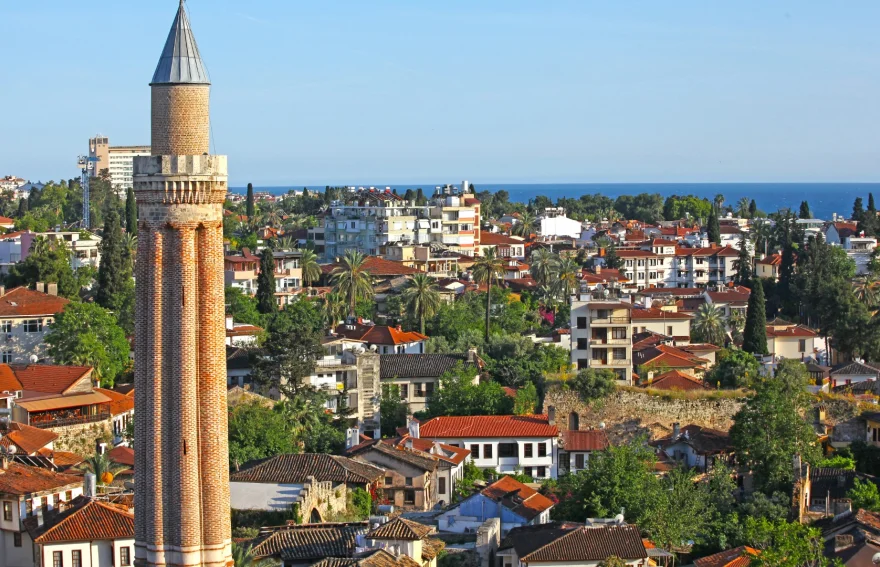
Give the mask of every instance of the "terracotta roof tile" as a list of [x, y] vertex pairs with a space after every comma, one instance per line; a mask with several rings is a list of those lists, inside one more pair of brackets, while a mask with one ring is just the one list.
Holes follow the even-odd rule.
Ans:
[[113, 390], [101, 388], [94, 388], [95, 391], [105, 395], [111, 400], [110, 407], [111, 415], [117, 415], [134, 410], [134, 398], [130, 395], [122, 394]]
[[449, 462], [456, 465], [466, 460], [471, 453], [468, 449], [445, 444], [425, 439], [409, 437], [408, 433], [405, 433], [394, 439], [382, 439], [382, 442], [398, 448], [403, 448], [426, 454], [431, 458], [435, 458]]
[[[415, 561], [407, 555], [403, 554], [395, 556], [383, 549], [372, 549], [362, 554], [358, 554], [354, 557], [347, 558], [339, 557], [328, 557], [312, 565], [312, 567], [421, 567], [420, 563]], [[425, 557], [425, 544], [423, 541], [423, 560]]]
[[366, 537], [370, 539], [387, 540], [420, 540], [434, 531], [434, 528], [414, 521], [398, 517], [381, 525], [367, 533]]
[[447, 354], [387, 354], [379, 356], [380, 370], [380, 378], [384, 379], [397, 378], [427, 378], [440, 377], [458, 364], [462, 364], [467, 368], [474, 368], [479, 369], [475, 364], [467, 361], [467, 355]]
[[366, 534], [368, 527], [366, 522], [335, 524], [328, 523], [318, 524], [292, 525], [283, 527], [265, 537], [251, 549], [254, 557], [276, 557], [286, 562], [309, 562], [330, 557], [350, 557], [354, 554], [357, 543], [357, 536]]
[[9, 365], [16, 377], [26, 391], [50, 394], [64, 394], [84, 378], [90, 376], [92, 371], [92, 367], [31, 364], [27, 365]]
[[604, 430], [586, 430], [580, 431], [568, 430], [563, 432], [563, 444], [566, 451], [597, 451], [606, 449], [609, 445], [609, 440]]
[[134, 451], [131, 447], [119, 446], [107, 452], [108, 459], [112, 462], [130, 467], [134, 467], [135, 462]]
[[10, 422], [8, 426], [7, 432], [0, 440], [0, 446], [7, 448], [14, 445], [19, 450], [27, 455], [34, 454], [54, 441], [58, 438], [58, 434], [49, 430], [41, 429], [17, 422]]
[[757, 261], [757, 264], [766, 265], [780, 265], [782, 259], [781, 255], [777, 253], [773, 253], [760, 260]]
[[[409, 275], [420, 273], [417, 269], [405, 266], [403, 263], [374, 256], [366, 256], [364, 263], [364, 271], [374, 277]], [[331, 274], [336, 267], [340, 266], [339, 263], [321, 265], [322, 272], [326, 274]]]
[[509, 415], [507, 416], [453, 416], [435, 417], [420, 425], [420, 436], [426, 438], [482, 438], [505, 437], [532, 437], [539, 438], [556, 437], [558, 433], [557, 425], [550, 425], [546, 415], [527, 415], [519, 416]]
[[38, 454], [49, 459], [58, 467], [64, 469], [68, 469], [84, 462], [85, 458], [73, 452], [51, 450], [47, 448], [43, 448], [38, 451]]
[[304, 483], [311, 475], [318, 481], [347, 482], [365, 484], [371, 483], [384, 476], [384, 470], [369, 464], [353, 460], [346, 457], [314, 453], [287, 454], [247, 463], [240, 471], [230, 475], [230, 481], [237, 482], [276, 483]]
[[766, 328], [766, 335], [769, 337], [814, 337], [818, 336], [817, 333], [806, 327], [799, 325], [793, 325], [789, 327], [781, 328], [768, 325]]
[[594, 528], [582, 527], [569, 532], [550, 543], [519, 559], [530, 564], [545, 562], [581, 562], [604, 561], [610, 556], [615, 556], [627, 561], [647, 558], [647, 553], [637, 527], [632, 525], [610, 526]]
[[82, 485], [82, 478], [75, 476], [53, 472], [48, 470], [11, 462], [7, 469], [0, 469], [0, 493], [23, 495], [31, 493], [53, 490], [72, 485]]
[[354, 340], [358, 340], [366, 342], [370, 344], [391, 345], [396, 345], [416, 342], [429, 339], [428, 337], [415, 331], [404, 331], [396, 327], [381, 325], [343, 324], [336, 327], [335, 332], [339, 336]]
[[14, 392], [23, 390], [23, 386], [19, 381], [10, 367], [6, 364], [0, 364], [0, 392]]
[[[349, 450], [349, 454], [356, 456], [368, 452], [375, 451], [397, 461], [403, 462], [426, 471], [435, 471], [437, 468], [437, 458], [427, 455], [421, 451], [415, 451], [378, 440], [370, 440], [369, 442], [365, 441], [353, 447]], [[365, 462], [358, 458], [356, 462]]]
[[5, 317], [48, 316], [54, 315], [62, 311], [70, 301], [65, 298], [40, 292], [23, 287], [18, 287], [9, 291], [0, 298], [0, 316]]
[[480, 493], [484, 496], [504, 506], [517, 515], [530, 521], [555, 504], [550, 499], [524, 484], [508, 476], [505, 476], [483, 489]]
[[34, 542], [40, 544], [104, 540], [129, 539], [134, 538], [134, 515], [122, 507], [78, 496], [64, 511], [49, 511], [46, 515], [42, 526], [37, 526], [37, 518], [32, 516], [24, 521], [25, 526]]
[[695, 567], [746, 567], [750, 564], [751, 558], [758, 555], [759, 551], [746, 546], [741, 546], [736, 548], [719, 552], [715, 554], [694, 560]]
[[652, 442], [661, 447], [666, 447], [673, 444], [682, 442], [687, 444], [694, 448], [698, 453], [705, 454], [719, 453], [731, 451], [732, 447], [729, 435], [725, 432], [693, 424], [691, 424], [682, 428], [677, 438], [671, 435], [667, 437]]
[[677, 370], [672, 370], [654, 378], [647, 387], [663, 390], [679, 390], [683, 391], [700, 390], [709, 389], [702, 381], [691, 375]]

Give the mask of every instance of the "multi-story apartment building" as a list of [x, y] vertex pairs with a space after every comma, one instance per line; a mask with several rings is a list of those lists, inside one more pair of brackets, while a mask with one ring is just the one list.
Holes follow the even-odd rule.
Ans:
[[0, 178], [0, 192], [15, 191], [19, 187], [25, 184], [27, 180], [14, 176], [7, 176]]
[[50, 324], [58, 313], [64, 309], [70, 301], [57, 295], [57, 284], [47, 284], [37, 283], [38, 291], [22, 287], [7, 291], [0, 285], [0, 363], [6, 364], [15, 363], [24, 364], [45, 359], [47, 355], [47, 347], [44, 342]]
[[632, 312], [633, 306], [628, 298], [617, 299], [597, 298], [587, 292], [573, 298], [571, 306], [571, 362], [578, 370], [587, 368], [608, 369], [616, 373], [620, 383], [632, 384]]
[[385, 259], [401, 262], [405, 266], [415, 268], [432, 276], [444, 278], [449, 277], [453, 278], [458, 277], [460, 271], [459, 264], [460, 254], [451, 250], [444, 245], [436, 243], [428, 245], [414, 245], [400, 242], [385, 247]]
[[630, 281], [628, 285], [638, 291], [651, 287], [681, 287], [679, 288], [722, 286], [732, 281], [736, 272], [734, 264], [738, 256], [738, 251], [730, 246], [720, 247], [715, 245], [705, 248], [687, 248], [678, 246], [676, 242], [670, 240], [655, 239], [645, 242], [637, 249], [618, 250], [617, 255], [625, 261], [622, 271]]
[[431, 202], [430, 214], [431, 218], [431, 229], [432, 241], [441, 243], [462, 254], [473, 256], [480, 243], [480, 204], [473, 194], [467, 193], [455, 193], [453, 188], [447, 187], [438, 190]]
[[112, 188], [119, 194], [123, 193], [129, 188], [133, 188], [133, 157], [151, 156], [151, 146], [109, 146], [109, 138], [102, 136], [97, 136], [89, 140], [89, 157], [97, 160], [94, 167], [94, 175], [99, 176], [102, 170], [108, 170]]

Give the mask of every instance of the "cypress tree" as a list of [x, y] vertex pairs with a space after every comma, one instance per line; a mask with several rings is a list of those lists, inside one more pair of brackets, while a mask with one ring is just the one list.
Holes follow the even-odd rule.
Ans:
[[427, 204], [427, 200], [424, 195], [422, 188], [418, 188], [416, 194], [416, 204], [420, 206]]
[[802, 201], [800, 205], [799, 216], [800, 219], [812, 219], [812, 214], [810, 208], [807, 201]]
[[765, 301], [763, 287], [761, 282], [757, 277], [752, 280], [752, 287], [747, 309], [745, 326], [744, 331], [743, 350], [750, 353], [755, 354], [768, 355], [766, 332], [766, 324]]
[[708, 219], [707, 228], [707, 236], [710, 243], [720, 244], [720, 224], [718, 218], [718, 213], [714, 203], [711, 208], [710, 218]]
[[869, 193], [868, 198], [867, 212], [868, 211], [876, 214], [877, 210], [875, 206], [874, 198], [872, 193]]
[[19, 218], [23, 217], [27, 213], [29, 209], [28, 204], [28, 200], [24, 198], [19, 200], [18, 211], [18, 216]]
[[277, 304], [274, 296], [275, 288], [274, 267], [275, 267], [272, 250], [267, 247], [262, 252], [260, 264], [260, 270], [257, 281], [257, 289], [256, 293], [257, 307], [260, 313], [266, 314], [275, 313], [277, 310]]
[[854, 202], [852, 214], [852, 220], [859, 222], [863, 221], [864, 215], [863, 201], [861, 197], [857, 197]]
[[254, 194], [253, 187], [252, 183], [248, 183], [247, 187], [246, 206], [246, 213], [249, 222], [252, 222], [255, 215], [255, 211]]
[[749, 285], [749, 283], [753, 278], [751, 258], [746, 243], [746, 236], [744, 232], [741, 238], [740, 242], [738, 258], [736, 262], [736, 269], [737, 271], [734, 279], [735, 285]]
[[137, 233], [137, 207], [132, 187], [129, 187], [126, 192], [125, 208], [126, 222], [126, 229], [129, 234], [136, 235]]
[[124, 244], [120, 217], [115, 207], [111, 207], [106, 211], [103, 235], [99, 247], [101, 258], [97, 278], [97, 291], [95, 299], [96, 303], [108, 309], [115, 310], [120, 304], [121, 299], [126, 293], [126, 287], [131, 276], [131, 267], [128, 249]]
[[750, 217], [754, 217], [755, 213], [757, 212], [757, 208], [756, 201], [752, 199], [749, 205], [749, 213]]
[[413, 190], [411, 189], [407, 189], [405, 193], [404, 198], [407, 202], [411, 202], [415, 200], [415, 194]]

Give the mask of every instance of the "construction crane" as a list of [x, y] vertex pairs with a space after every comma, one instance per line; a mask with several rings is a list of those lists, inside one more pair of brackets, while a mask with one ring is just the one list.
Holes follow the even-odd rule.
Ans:
[[98, 157], [82, 156], [78, 156], [78, 165], [81, 171], [81, 180], [83, 208], [82, 228], [88, 230], [90, 227], [90, 195], [89, 188], [90, 178], [94, 172], [95, 164], [98, 160]]

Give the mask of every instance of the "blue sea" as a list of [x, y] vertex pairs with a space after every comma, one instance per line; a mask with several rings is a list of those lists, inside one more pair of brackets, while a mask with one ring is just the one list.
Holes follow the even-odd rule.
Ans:
[[[476, 191], [489, 190], [494, 192], [502, 189], [508, 191], [511, 201], [526, 202], [541, 194], [555, 201], [560, 197], [576, 198], [582, 195], [600, 193], [613, 199], [623, 195], [634, 195], [642, 193], [658, 193], [663, 196], [692, 194], [712, 200], [718, 194], [723, 194], [726, 204], [734, 206], [741, 197], [755, 199], [759, 209], [769, 213], [786, 207], [797, 211], [801, 201], [807, 200], [815, 218], [830, 220], [833, 213], [849, 217], [855, 198], [861, 196], [866, 206], [868, 193], [872, 192], [880, 200], [880, 183], [675, 183], [601, 184], [579, 183], [555, 184], [489, 184], [475, 184]], [[394, 185], [375, 184], [376, 187], [391, 187], [400, 193], [421, 187], [426, 195], [431, 195], [437, 183]], [[283, 194], [292, 188], [302, 190], [304, 186], [255, 187], [255, 191]], [[230, 190], [237, 193], [245, 193], [246, 187], [234, 187]], [[324, 186], [308, 186], [309, 190], [324, 191]]]

